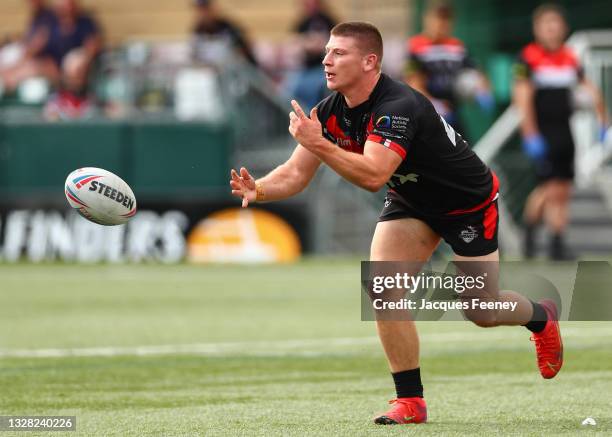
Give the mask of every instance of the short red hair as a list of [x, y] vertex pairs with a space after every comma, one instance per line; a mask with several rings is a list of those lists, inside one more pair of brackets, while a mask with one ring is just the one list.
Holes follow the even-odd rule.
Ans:
[[378, 58], [378, 64], [381, 65], [383, 54], [383, 41], [379, 30], [372, 24], [365, 22], [344, 22], [336, 25], [331, 31], [331, 35], [343, 37], [352, 37], [358, 41], [358, 45], [362, 52], [367, 54], [374, 53]]

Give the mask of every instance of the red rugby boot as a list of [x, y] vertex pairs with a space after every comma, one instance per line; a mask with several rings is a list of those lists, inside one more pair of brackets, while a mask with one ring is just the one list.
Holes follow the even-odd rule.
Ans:
[[531, 340], [535, 342], [538, 367], [543, 378], [548, 379], [555, 377], [562, 367], [563, 361], [563, 347], [559, 324], [556, 304], [552, 300], [546, 299], [539, 302], [546, 312], [548, 319], [544, 329], [538, 333], [533, 333]]
[[417, 397], [412, 397], [410, 398], [400, 398], [389, 401], [389, 403], [394, 405], [389, 411], [375, 418], [373, 423], [381, 425], [389, 425], [415, 423], [425, 423], [427, 420], [427, 411], [426, 404], [423, 398]]

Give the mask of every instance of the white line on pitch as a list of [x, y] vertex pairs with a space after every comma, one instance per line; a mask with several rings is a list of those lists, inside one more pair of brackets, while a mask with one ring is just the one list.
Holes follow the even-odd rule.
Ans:
[[[207, 355], [288, 355], [292, 354], [303, 355], [321, 355], [323, 350], [328, 352], [342, 347], [375, 345], [379, 342], [377, 337], [362, 337], [303, 339], [268, 341], [179, 344], [144, 346], [109, 347], [71, 348], [15, 349], [0, 349], [0, 358], [35, 358], [136, 356], [184, 354]], [[488, 330], [484, 331], [436, 333], [424, 334], [420, 336], [421, 342], [425, 345], [432, 343], [446, 343], [451, 344], [464, 343], [472, 343], [479, 346], [485, 343], [496, 343], [503, 341], [526, 339], [528, 333], [523, 330], [512, 331], [502, 330], [495, 332]], [[574, 328], [567, 328], [563, 330], [564, 339], [581, 338], [602, 338], [607, 337], [612, 340], [612, 331]]]

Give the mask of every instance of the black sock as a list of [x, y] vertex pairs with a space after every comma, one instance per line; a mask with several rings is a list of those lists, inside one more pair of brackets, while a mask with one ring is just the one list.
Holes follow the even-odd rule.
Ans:
[[420, 368], [393, 373], [392, 374], [396, 389], [397, 398], [416, 397], [423, 398], [423, 387], [421, 383]]
[[562, 232], [556, 232], [551, 235], [550, 240], [550, 247], [551, 253], [558, 253], [562, 251], [564, 241]]
[[539, 304], [531, 301], [533, 308], [533, 314], [531, 320], [527, 324], [523, 325], [529, 330], [535, 333], [540, 333], [545, 327], [546, 323], [548, 319], [546, 312], [543, 307]]
[[536, 253], [535, 236], [537, 228], [537, 224], [526, 223], [525, 227], [524, 236], [523, 254], [525, 258], [533, 258]]

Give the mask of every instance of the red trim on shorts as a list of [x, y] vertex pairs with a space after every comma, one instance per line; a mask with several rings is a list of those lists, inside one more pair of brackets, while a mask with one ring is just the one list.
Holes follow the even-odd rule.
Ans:
[[497, 205], [494, 203], [489, 206], [485, 212], [484, 217], [483, 223], [484, 227], [484, 239], [490, 240], [494, 238], [495, 233], [497, 226], [497, 220], [498, 216]]
[[398, 144], [390, 140], [378, 135], [369, 135], [366, 141], [370, 141], [378, 143], [395, 152], [403, 159], [407, 158], [406, 157], [406, 151]]
[[454, 210], [450, 212], [446, 213], [446, 215], [456, 215], [469, 213], [477, 211], [484, 208], [488, 205], [494, 200], [498, 193], [499, 189], [499, 181], [495, 173], [491, 170], [492, 178], [492, 189], [490, 194], [487, 199], [483, 202], [473, 207], [468, 209], [464, 209]]

